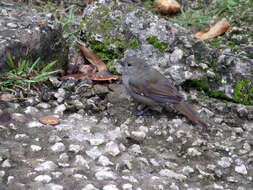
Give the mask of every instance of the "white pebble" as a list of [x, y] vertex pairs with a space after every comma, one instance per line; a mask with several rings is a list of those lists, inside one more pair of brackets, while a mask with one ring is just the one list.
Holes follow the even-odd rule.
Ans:
[[40, 175], [36, 177], [35, 178], [34, 180], [38, 182], [48, 183], [53, 179], [48, 175]]
[[63, 186], [61, 185], [50, 183], [52, 184], [46, 184], [45, 186], [47, 190], [63, 190]]
[[65, 104], [60, 104], [62, 105], [59, 105], [55, 108], [54, 113], [57, 114], [63, 114], [63, 113], [66, 109], [66, 108]]
[[36, 152], [40, 151], [40, 150], [43, 148], [37, 145], [31, 145], [30, 147], [31, 151]]
[[3, 161], [1, 166], [4, 168], [8, 168], [11, 167], [11, 164], [9, 159], [5, 159], [7, 160]]
[[186, 176], [182, 174], [179, 174], [171, 170], [167, 169], [163, 169], [161, 170], [160, 170], [159, 174], [164, 177], [174, 178], [175, 179], [182, 180], [186, 179]]
[[114, 164], [109, 160], [110, 159], [105, 156], [101, 155], [98, 160], [98, 163], [103, 166], [107, 166], [112, 165]]
[[105, 149], [106, 152], [113, 156], [117, 156], [120, 152], [120, 151], [118, 146], [115, 142], [111, 141], [107, 143]]
[[83, 167], [87, 169], [89, 169], [88, 161], [83, 158], [84, 157], [80, 155], [76, 155], [74, 160], [73, 165], [79, 167], [83, 168]]
[[34, 169], [37, 171], [52, 171], [56, 169], [57, 167], [57, 166], [54, 162], [50, 161], [46, 161], [40, 164], [39, 165], [39, 166]]
[[76, 153], [77, 153], [82, 150], [82, 147], [80, 145], [76, 144], [70, 144], [69, 147], [69, 151]]
[[124, 184], [123, 183], [122, 188], [124, 190], [132, 190], [133, 188], [132, 184], [128, 183]]
[[236, 172], [244, 175], [247, 175], [247, 170], [245, 165], [243, 163], [242, 165], [236, 166], [235, 169]]
[[43, 124], [37, 121], [32, 121], [27, 124], [28, 128], [32, 128], [41, 127], [43, 126]]
[[62, 142], [58, 142], [56, 143], [49, 148], [54, 152], [61, 152], [65, 150], [65, 146]]
[[119, 190], [116, 185], [110, 184], [111, 185], [107, 185], [103, 187], [103, 190]]
[[96, 147], [95, 147], [91, 148], [91, 149], [86, 151], [86, 154], [91, 158], [94, 160], [100, 156], [101, 154], [102, 156], [102, 152]]
[[101, 170], [103, 171], [99, 171], [95, 173], [95, 176], [97, 180], [115, 180], [116, 178], [115, 172], [114, 174], [112, 171], [105, 171]]
[[80, 190], [100, 190], [98, 189], [94, 186], [95, 185], [90, 184], [88, 184], [83, 188]]

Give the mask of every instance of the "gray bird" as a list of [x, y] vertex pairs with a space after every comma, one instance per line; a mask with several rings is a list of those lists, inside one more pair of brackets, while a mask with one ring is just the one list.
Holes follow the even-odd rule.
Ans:
[[184, 100], [182, 95], [179, 93], [175, 87], [171, 85], [170, 81], [163, 75], [155, 69], [151, 67], [142, 59], [135, 56], [127, 57], [124, 61], [119, 61], [119, 62], [123, 68], [122, 77], [123, 83], [127, 91], [134, 100], [147, 106], [153, 108], [159, 106], [166, 106], [166, 104], [172, 105], [176, 110], [180, 112], [184, 115], [190, 120], [194, 123], [199, 125], [206, 129], [206, 128], [210, 127], [206, 123], [201, 120], [197, 112], [193, 109], [191, 105], [187, 104]]

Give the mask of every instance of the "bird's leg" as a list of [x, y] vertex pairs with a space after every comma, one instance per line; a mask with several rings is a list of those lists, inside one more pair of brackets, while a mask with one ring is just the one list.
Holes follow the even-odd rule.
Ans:
[[151, 114], [149, 106], [145, 106], [141, 111], [135, 110], [137, 111], [132, 111], [132, 114], [136, 116], [149, 116], [153, 115]]

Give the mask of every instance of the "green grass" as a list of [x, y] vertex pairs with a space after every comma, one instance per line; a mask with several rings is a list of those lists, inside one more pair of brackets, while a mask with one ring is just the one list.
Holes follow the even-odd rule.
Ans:
[[3, 91], [10, 91], [15, 93], [17, 89], [18, 90], [21, 90], [27, 92], [35, 85], [38, 83], [46, 81], [50, 75], [59, 72], [58, 70], [51, 71], [51, 69], [55, 66], [56, 62], [56, 61], [51, 62], [47, 64], [46, 65], [41, 62], [39, 58], [35, 61], [32, 63], [26, 60], [21, 60], [16, 63], [8, 53], [7, 55], [7, 59], [6, 64], [9, 68], [10, 72], [1, 73], [0, 76], [0, 90]]

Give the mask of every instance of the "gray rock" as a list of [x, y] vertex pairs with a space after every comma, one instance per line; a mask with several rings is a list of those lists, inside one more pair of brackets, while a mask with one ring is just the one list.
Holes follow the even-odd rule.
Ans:
[[90, 184], [88, 184], [83, 188], [80, 190], [97, 190], [99, 189], [94, 186], [95, 185]]
[[40, 175], [36, 177], [35, 176], [34, 181], [40, 182], [47, 183], [49, 183], [52, 179], [52, 177], [48, 175]]
[[49, 148], [54, 152], [63, 152], [65, 150], [65, 146], [62, 142], [58, 142], [56, 143]]
[[80, 155], [76, 155], [74, 160], [73, 165], [74, 166], [84, 169], [85, 169], [85, 170], [90, 168], [89, 165], [88, 161], [84, 159], [84, 157]]
[[113, 184], [108, 184], [110, 185], [105, 185], [103, 188], [103, 190], [119, 190], [117, 186]]
[[114, 143], [116, 142], [111, 141], [107, 143], [105, 147], [105, 152], [115, 157], [116, 156], [120, 153], [119, 147], [118, 144]]
[[35, 169], [35, 171], [52, 171], [56, 169], [57, 167], [57, 166], [54, 162], [50, 161], [46, 161], [38, 165]]
[[59, 63], [64, 63], [67, 59], [67, 52], [66, 45], [62, 36], [62, 30], [61, 26], [58, 22], [54, 21], [52, 17], [46, 17], [40, 14], [33, 8], [29, 7], [24, 4], [15, 3], [7, 4], [1, 1], [1, 17], [2, 19], [0, 27], [0, 71], [8, 69], [5, 64], [6, 58], [6, 54], [7, 52], [11, 54], [15, 61], [26, 58], [29, 54], [32, 60], [36, 60], [39, 56], [43, 61], [47, 62], [51, 60], [55, 57], [59, 58]]
[[245, 165], [243, 164], [242, 164], [238, 166], [235, 166], [235, 170], [238, 174], [239, 173], [243, 175], [247, 175], [248, 171], [247, 173], [247, 169]]

